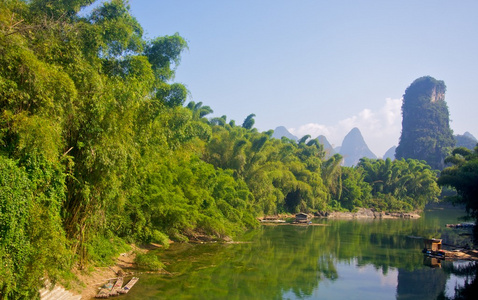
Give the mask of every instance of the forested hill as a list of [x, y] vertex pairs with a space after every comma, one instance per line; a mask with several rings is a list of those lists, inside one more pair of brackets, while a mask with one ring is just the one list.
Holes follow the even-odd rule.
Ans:
[[369, 207], [378, 210], [418, 210], [439, 194], [435, 173], [425, 163], [414, 160], [361, 160], [355, 168], [341, 167], [342, 158], [338, 153], [326, 159], [319, 141], [306, 136], [297, 141], [272, 139], [272, 131], [259, 133], [254, 127], [254, 114], [247, 116], [241, 125], [224, 117], [207, 119], [213, 109], [201, 103], [186, 102], [188, 92], [184, 85], [173, 82], [175, 70], [179, 65], [182, 51], [188, 46], [184, 38], [177, 34], [149, 39], [144, 39], [142, 27], [130, 13], [125, 1], [115, 0], [103, 3], [86, 16], [78, 16], [80, 9], [91, 4], [93, 0], [9, 0], [0, 2], [0, 261], [0, 299], [35, 299], [45, 276], [52, 281], [69, 276], [69, 270], [75, 266], [80, 269], [90, 264], [105, 264], [127, 244], [154, 242], [167, 246], [169, 239], [183, 242], [203, 235], [217, 240], [232, 236], [257, 225], [256, 216], [286, 212], [330, 210], [352, 210], [358, 207]]

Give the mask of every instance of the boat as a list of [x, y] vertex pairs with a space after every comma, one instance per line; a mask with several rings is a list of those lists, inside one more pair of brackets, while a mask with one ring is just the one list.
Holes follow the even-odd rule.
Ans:
[[301, 223], [308, 224], [310, 221], [309, 215], [305, 213], [299, 213], [295, 215], [295, 219], [294, 223]]
[[139, 279], [138, 277], [133, 277], [123, 288], [119, 290], [120, 295], [121, 294], [125, 294], [129, 292], [129, 291]]

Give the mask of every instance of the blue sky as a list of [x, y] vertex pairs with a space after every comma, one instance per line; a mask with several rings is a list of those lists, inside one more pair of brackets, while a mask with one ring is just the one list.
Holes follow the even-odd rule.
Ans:
[[183, 53], [181, 63], [177, 70], [175, 81], [185, 84], [191, 93], [190, 100], [208, 105], [214, 110], [213, 116], [225, 115], [239, 124], [251, 113], [256, 114], [255, 127], [263, 131], [283, 125], [299, 137], [310, 133], [313, 138], [323, 133], [335, 147], [340, 145], [345, 135], [354, 127], [358, 127], [372, 151], [381, 157], [389, 147], [398, 144], [401, 127], [401, 99], [406, 88], [418, 77], [429, 75], [444, 81], [447, 86], [446, 100], [449, 108], [452, 128], [457, 135], [469, 131], [478, 138], [478, 94], [476, 90], [478, 79], [478, 1], [419, 1], [415, 0], [381, 1], [243, 0], [239, 1], [185, 0], [166, 1], [130, 0], [131, 11], [143, 27], [147, 38], [173, 34], [177, 32], [188, 41], [189, 50]]

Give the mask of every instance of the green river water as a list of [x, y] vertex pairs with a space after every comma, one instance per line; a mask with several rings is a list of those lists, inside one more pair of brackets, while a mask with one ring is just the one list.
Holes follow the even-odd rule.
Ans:
[[264, 226], [248, 233], [239, 239], [241, 243], [172, 244], [168, 250], [157, 250], [157, 254], [164, 263], [170, 275], [142, 273], [135, 287], [126, 295], [117, 298], [128, 299], [337, 299], [435, 299], [440, 296], [454, 297], [455, 287], [462, 287], [467, 277], [458, 271], [461, 266], [467, 266], [468, 262], [453, 262], [443, 261], [438, 267], [421, 253], [424, 244], [422, 237], [444, 238], [447, 243], [463, 243], [462, 231], [446, 228], [444, 224], [461, 222], [458, 218], [464, 215], [462, 210], [451, 208], [427, 209], [421, 219], [377, 220], [317, 220], [318, 225], [304, 226], [281, 225], [277, 226]]

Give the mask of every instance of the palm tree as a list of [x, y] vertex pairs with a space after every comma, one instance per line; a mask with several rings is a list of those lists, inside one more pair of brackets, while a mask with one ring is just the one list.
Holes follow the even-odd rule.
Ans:
[[192, 111], [192, 114], [193, 120], [203, 120], [204, 117], [209, 114], [213, 113], [213, 110], [208, 106], [203, 106], [203, 103], [201, 102], [195, 103], [194, 101], [190, 101], [186, 107]]
[[252, 129], [253, 125], [254, 125], [255, 121], [253, 118], [257, 116], [254, 114], [249, 114], [251, 115], [247, 116], [242, 125], [243, 128], [248, 129]]
[[322, 176], [324, 183], [330, 191], [331, 195], [335, 196], [336, 200], [340, 199], [342, 186], [341, 179], [341, 165], [344, 158], [339, 154], [335, 154], [324, 162], [321, 167], [322, 172]]

